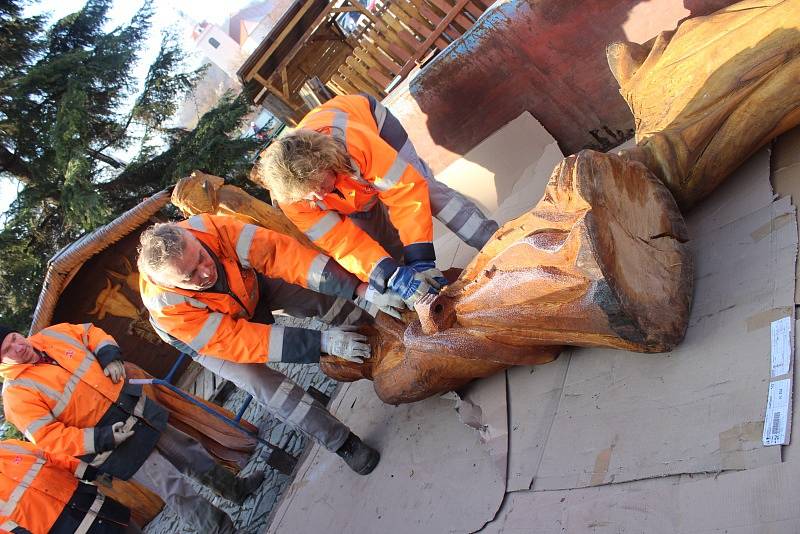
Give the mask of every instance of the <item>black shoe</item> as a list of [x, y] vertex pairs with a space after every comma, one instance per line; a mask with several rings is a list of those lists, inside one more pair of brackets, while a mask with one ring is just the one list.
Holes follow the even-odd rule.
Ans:
[[374, 449], [362, 442], [361, 439], [351, 431], [346, 441], [336, 452], [347, 464], [352, 470], [361, 475], [366, 475], [372, 472], [377, 465], [380, 459], [380, 454]]
[[241, 505], [251, 493], [258, 489], [263, 482], [265, 476], [263, 471], [255, 473], [247, 477], [241, 478], [236, 476], [230, 471], [219, 464], [215, 464], [211, 470], [198, 478], [200, 482], [208, 487], [215, 493], [220, 496], [237, 504]]

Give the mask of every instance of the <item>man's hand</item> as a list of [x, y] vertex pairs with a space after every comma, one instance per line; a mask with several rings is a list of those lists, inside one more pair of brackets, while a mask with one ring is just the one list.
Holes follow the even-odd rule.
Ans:
[[127, 429], [122, 421], [112, 424], [112, 433], [114, 441], [115, 447], [119, 446], [122, 443], [134, 435], [135, 431], [132, 429]]
[[105, 367], [104, 372], [105, 375], [110, 378], [113, 383], [118, 383], [126, 377], [124, 365], [121, 360], [114, 360]]
[[363, 283], [357, 289], [355, 303], [369, 312], [373, 316], [377, 315], [378, 310], [398, 319], [402, 319], [400, 313], [405, 307], [404, 301], [399, 295], [392, 291], [387, 289], [385, 293], [381, 293], [373, 287]]
[[399, 295], [409, 308], [413, 310], [416, 303], [420, 298], [429, 293], [437, 294], [438, 290], [428, 283], [423, 274], [408, 266], [400, 266], [388, 280], [388, 288]]
[[419, 260], [408, 263], [408, 265], [423, 276], [426, 282], [435, 289], [439, 290], [448, 285], [448, 281], [440, 270], [436, 268], [434, 261], [424, 260]]
[[367, 341], [367, 337], [356, 332], [357, 327], [349, 326], [343, 326], [337, 328], [321, 331], [321, 348], [322, 352], [354, 362], [363, 364], [363, 360], [371, 356], [371, 350]]

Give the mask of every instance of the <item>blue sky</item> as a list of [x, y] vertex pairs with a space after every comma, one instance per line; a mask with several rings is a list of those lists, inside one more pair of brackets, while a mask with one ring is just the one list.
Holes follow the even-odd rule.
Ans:
[[[219, 24], [225, 21], [230, 14], [253, 2], [252, 0], [225, 0], [221, 1], [197, 0], [155, 0], [155, 14], [152, 21], [152, 28], [148, 40], [144, 46], [141, 60], [134, 72], [141, 82], [145, 76], [150, 63], [157, 53], [160, 45], [162, 31], [175, 25], [185, 41], [186, 49], [191, 50], [192, 43], [190, 37], [192, 26], [189, 19], [199, 22], [204, 20]], [[27, 9], [30, 14], [49, 13], [53, 21], [80, 9], [85, 4], [85, 0], [45, 0]], [[114, 6], [109, 14], [108, 28], [111, 29], [127, 22], [141, 5], [141, 2], [121, 0], [116, 0]], [[0, 213], [4, 213], [10, 204], [16, 197], [19, 184], [14, 180], [0, 178]], [[198, 64], [201, 58], [196, 58]]]

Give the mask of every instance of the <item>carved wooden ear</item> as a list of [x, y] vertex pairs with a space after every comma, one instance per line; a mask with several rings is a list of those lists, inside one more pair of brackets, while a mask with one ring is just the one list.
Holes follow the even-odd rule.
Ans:
[[453, 298], [444, 294], [437, 295], [427, 295], [416, 305], [415, 310], [417, 311], [423, 332], [428, 335], [432, 335], [446, 330], [454, 325], [456, 321], [455, 303]]
[[628, 42], [614, 42], [606, 47], [606, 54], [609, 66], [613, 75], [622, 89], [626, 85], [646, 59], [649, 53], [650, 49], [639, 44]]

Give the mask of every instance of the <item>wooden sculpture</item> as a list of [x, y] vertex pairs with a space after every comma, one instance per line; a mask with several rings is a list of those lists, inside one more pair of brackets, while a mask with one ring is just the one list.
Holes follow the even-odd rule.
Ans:
[[553, 360], [565, 345], [614, 347], [641, 352], [667, 352], [681, 340], [687, 327], [691, 301], [693, 272], [685, 225], [671, 194], [643, 165], [609, 154], [585, 151], [565, 159], [552, 173], [542, 200], [531, 211], [501, 227], [453, 285], [416, 307], [420, 318], [405, 324], [382, 314], [369, 332], [374, 356], [362, 367], [327, 355], [322, 360], [322, 370], [338, 380], [373, 379], [378, 397], [393, 404], [419, 400], [460, 386], [477, 377], [483, 377], [512, 365], [545, 363]]
[[186, 216], [202, 213], [233, 216], [245, 222], [259, 225], [295, 238], [307, 247], [316, 248], [306, 236], [278, 209], [250, 195], [240, 188], [225, 184], [223, 178], [198, 171], [194, 171], [191, 175], [180, 180], [172, 191], [171, 202]]
[[692, 294], [692, 263], [688, 252], [686, 228], [670, 191], [684, 208], [692, 205], [712, 190], [761, 145], [800, 122], [800, 0], [747, 0], [711, 15], [685, 21], [675, 32], [663, 33], [648, 46], [617, 42], [608, 48], [609, 63], [635, 116], [637, 145], [618, 156], [587, 151], [566, 158], [553, 173], [542, 200], [530, 212], [502, 226], [456, 281], [438, 296], [427, 299], [401, 321], [382, 315], [368, 329], [374, 356], [362, 366], [329, 356], [322, 357], [322, 368], [329, 376], [341, 380], [373, 379], [378, 396], [388, 403], [410, 402], [459, 387], [474, 378], [486, 376], [512, 365], [543, 363], [553, 360], [564, 345], [611, 347], [641, 352], [668, 351], [682, 339], [687, 326]]
[[712, 191], [735, 169], [765, 143], [800, 123], [800, 0], [746, 0], [706, 16], [686, 20], [673, 32], [662, 33], [650, 44], [614, 43], [607, 50], [610, 67], [635, 118], [637, 147], [622, 152], [624, 157], [641, 161], [667, 185], [682, 208], [688, 208]]

